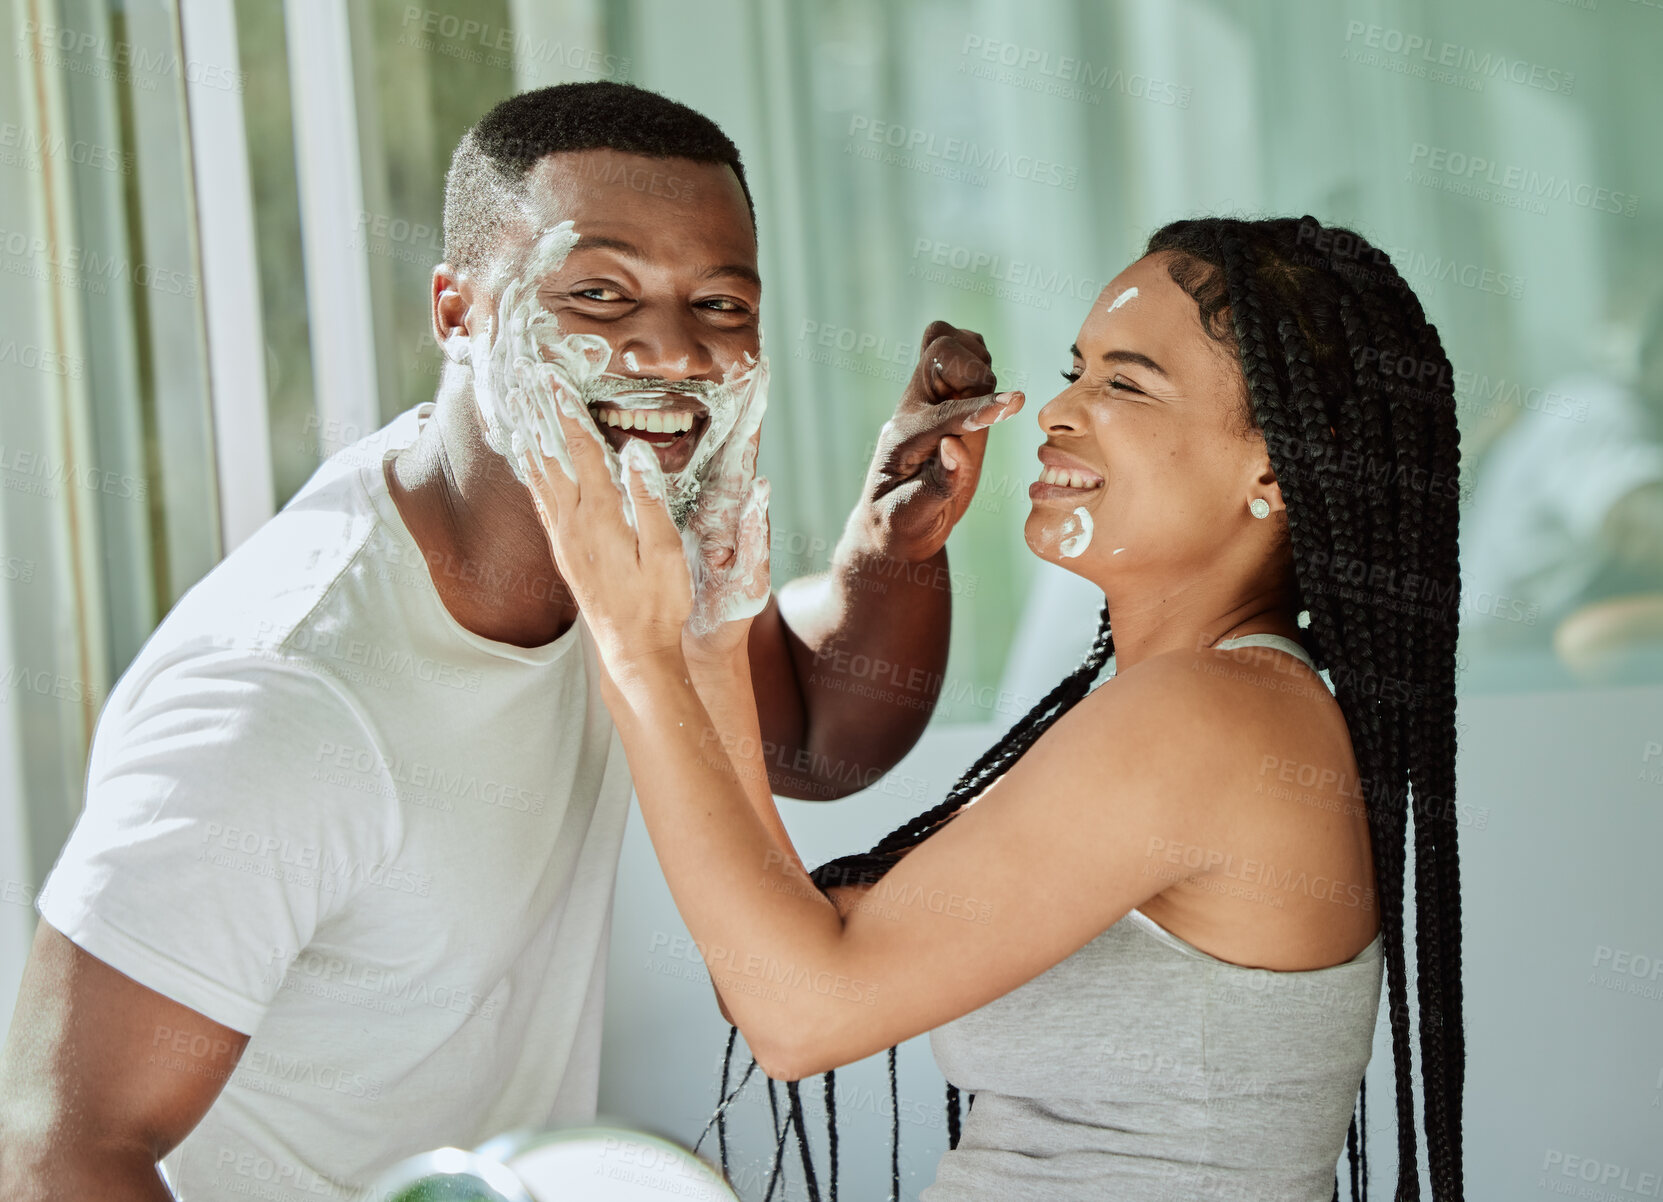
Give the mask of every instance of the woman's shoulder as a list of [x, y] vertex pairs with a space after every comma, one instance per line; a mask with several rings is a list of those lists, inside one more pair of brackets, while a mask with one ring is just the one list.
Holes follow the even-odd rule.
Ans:
[[[1206, 952], [1228, 961], [1286, 970], [1336, 963], [1355, 953], [1377, 929], [1366, 808], [1350, 735], [1339, 705], [1320, 677], [1295, 656], [1263, 646], [1223, 651], [1204, 649], [1156, 655], [1127, 671], [1114, 713], [1137, 712], [1155, 729], [1171, 726], [1192, 757], [1186, 770], [1169, 777], [1186, 795], [1172, 804], [1184, 805], [1200, 837], [1164, 841], [1158, 849], [1166, 887], [1142, 905], [1149, 915]], [[1339, 881], [1355, 906], [1337, 910], [1312, 882], [1329, 891]], [[1108, 726], [1099, 726], [1099, 737], [1113, 737]]]
[[[1307, 663], [1280, 649], [1263, 645], [1229, 649], [1189, 648], [1160, 653], [1129, 666], [1091, 692], [1050, 733], [1058, 744], [1113, 747], [1116, 758], [1130, 753], [1164, 759], [1169, 777], [1200, 787], [1207, 797], [1267, 796], [1266, 781], [1313, 776], [1327, 788], [1356, 772], [1351, 737], [1342, 711], [1327, 684]], [[1089, 772], [1096, 757], [1065, 757]]]
[[1310, 663], [1279, 643], [1224, 647], [1186, 647], [1160, 652], [1118, 670], [1084, 699], [1095, 709], [1108, 711], [1118, 703], [1181, 709], [1196, 719], [1226, 719], [1256, 716], [1285, 717], [1295, 711], [1328, 710], [1339, 713], [1332, 691]]

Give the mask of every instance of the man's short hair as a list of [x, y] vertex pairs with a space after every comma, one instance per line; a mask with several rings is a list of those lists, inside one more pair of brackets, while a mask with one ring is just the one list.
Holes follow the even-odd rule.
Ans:
[[465, 133], [455, 150], [446, 180], [443, 220], [445, 261], [457, 270], [482, 269], [505, 226], [517, 218], [528, 189], [526, 178], [539, 160], [547, 154], [605, 148], [655, 158], [673, 158], [731, 166], [744, 195], [755, 230], [755, 210], [737, 147], [714, 122], [689, 107], [646, 89], [618, 82], [602, 81], [555, 85], [518, 94], [498, 104]]

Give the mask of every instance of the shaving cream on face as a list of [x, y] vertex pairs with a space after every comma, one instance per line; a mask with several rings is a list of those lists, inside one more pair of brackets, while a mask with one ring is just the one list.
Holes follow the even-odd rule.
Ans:
[[1062, 526], [1063, 538], [1060, 545], [1060, 554], [1067, 558], [1077, 557], [1085, 551], [1090, 544], [1094, 527], [1092, 516], [1086, 508], [1082, 506], [1076, 508]]
[[[680, 531], [693, 589], [692, 631], [706, 635], [725, 622], [758, 614], [769, 598], [767, 539], [768, 481], [755, 475], [755, 451], [749, 446], [766, 410], [769, 370], [758, 330], [759, 352], [729, 366], [721, 382], [635, 378], [604, 374], [613, 354], [604, 337], [561, 333], [556, 316], [542, 305], [537, 286], [563, 265], [578, 237], [570, 220], [540, 231], [522, 272], [505, 286], [496, 312], [472, 338], [446, 350], [447, 357], [472, 369], [474, 393], [489, 447], [506, 459], [519, 482], [531, 486], [520, 456], [532, 450], [576, 479], [557, 412], [574, 420], [599, 447], [631, 528], [638, 529], [634, 496], [624, 482], [626, 469], [639, 474], [649, 495], [666, 505]], [[666, 474], [653, 445], [639, 438], [627, 437], [621, 451], [614, 450], [596, 423], [589, 406], [601, 403], [624, 410], [661, 408], [664, 394], [692, 395], [706, 407], [706, 425], [686, 466]], [[708, 560], [712, 548], [732, 543], [734, 555], [721, 566]], [[628, 371], [639, 370], [633, 351], [620, 356]]]
[[[698, 505], [682, 533], [683, 548], [694, 583], [694, 607], [688, 623], [696, 637], [709, 633], [725, 622], [754, 616], [764, 608], [770, 595], [767, 510], [770, 488], [768, 480], [755, 473], [756, 451], [751, 442], [758, 432], [766, 404], [768, 368], [765, 356], [723, 382], [738, 391], [736, 419], [727, 439], [704, 475]], [[719, 563], [714, 558], [731, 549], [731, 557]]]
[[1112, 312], [1135, 298], [1139, 295], [1138, 288], [1134, 286], [1121, 292], [1107, 308], [1107, 312]]
[[[542, 231], [533, 245], [523, 272], [505, 285], [496, 311], [471, 338], [466, 361], [473, 366], [473, 389], [489, 447], [506, 459], [520, 483], [530, 485], [520, 460], [521, 452], [536, 447], [545, 459], [554, 459], [571, 479], [575, 477], [560, 428], [554, 420], [555, 406], [575, 394], [610, 362], [611, 350], [605, 340], [593, 335], [560, 336], [556, 319], [543, 307], [537, 293], [537, 282], [560, 268], [578, 239], [572, 221], [566, 221]], [[588, 427], [604, 448], [604, 439], [581, 407], [567, 402], [559, 409]], [[608, 459], [617, 481], [615, 456]]]
[[[604, 374], [612, 355], [610, 345], [598, 335], [560, 333], [557, 318], [541, 304], [537, 285], [562, 266], [579, 237], [569, 220], [541, 231], [521, 272], [504, 287], [495, 317], [470, 342], [465, 359], [474, 366], [474, 393], [483, 418], [487, 444], [506, 459], [520, 483], [530, 485], [520, 460], [521, 450], [535, 448], [575, 479], [563, 434], [554, 416], [558, 409], [585, 429], [602, 451], [611, 479], [622, 495], [626, 519], [635, 528], [634, 500], [623, 486], [620, 459], [595, 422], [589, 406], [602, 402], [620, 409], [659, 408], [664, 393], [694, 395], [707, 409], [707, 423], [687, 465], [673, 474], [663, 474], [664, 498], [679, 529], [686, 529], [703, 488], [705, 472], [733, 433], [743, 408], [755, 407], [759, 421], [766, 404], [766, 355], [749, 356], [729, 368], [722, 381], [637, 379]], [[623, 363], [635, 371], [634, 352], [625, 352]]]

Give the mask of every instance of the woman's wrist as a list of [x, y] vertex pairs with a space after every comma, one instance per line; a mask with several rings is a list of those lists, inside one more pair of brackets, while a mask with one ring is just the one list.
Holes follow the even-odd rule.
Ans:
[[723, 639], [721, 645], [713, 646], [710, 641], [685, 637], [682, 648], [686, 665], [691, 673], [701, 679], [714, 679], [749, 678], [748, 637], [751, 619], [738, 620], [743, 627], [738, 636]]
[[618, 658], [606, 663], [603, 675], [603, 694], [610, 704], [614, 698], [629, 704], [669, 685], [690, 683], [691, 669], [680, 646], [672, 646], [633, 656]]

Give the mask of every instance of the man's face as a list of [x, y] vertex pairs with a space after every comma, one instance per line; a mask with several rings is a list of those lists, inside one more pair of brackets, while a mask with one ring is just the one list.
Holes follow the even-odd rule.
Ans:
[[[603, 375], [589, 371], [581, 381], [584, 402], [602, 437], [616, 452], [633, 438], [651, 445], [668, 479], [672, 514], [684, 525], [699, 491], [701, 472], [730, 432], [761, 353], [755, 238], [743, 193], [728, 166], [652, 158], [601, 149], [548, 155], [530, 173], [527, 218], [506, 230], [470, 305], [468, 327], [479, 350], [489, 314], [493, 370], [473, 353], [476, 391], [501, 396], [513, 381], [508, 364], [528, 356], [548, 361], [555, 343], [599, 348], [592, 338], [603, 338], [611, 356]], [[509, 309], [531, 317], [517, 326]], [[489, 396], [480, 396], [490, 424]], [[568, 221], [569, 233], [550, 234]]]

